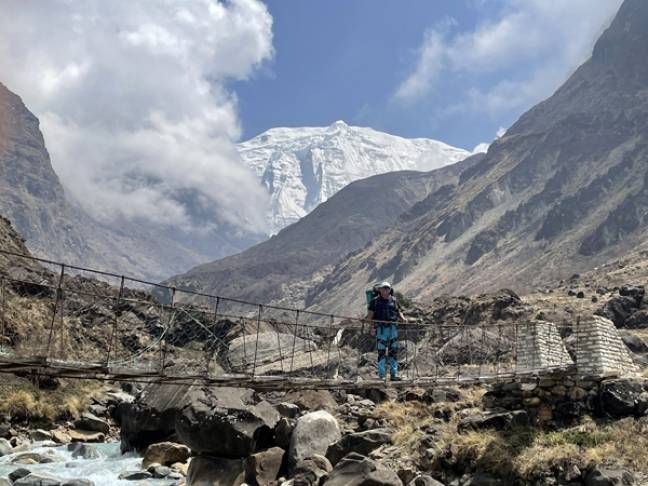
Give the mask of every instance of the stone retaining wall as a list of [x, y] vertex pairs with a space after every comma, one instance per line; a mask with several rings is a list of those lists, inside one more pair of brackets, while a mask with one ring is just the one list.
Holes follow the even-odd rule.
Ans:
[[507, 382], [495, 384], [489, 387], [489, 391], [483, 396], [483, 404], [485, 409], [527, 410], [532, 420], [539, 424], [555, 421], [568, 422], [574, 420], [586, 413], [592, 413], [595, 408], [595, 404], [602, 378], [580, 378], [574, 367], [567, 370], [556, 370], [542, 375], [521, 380], [511, 380]]

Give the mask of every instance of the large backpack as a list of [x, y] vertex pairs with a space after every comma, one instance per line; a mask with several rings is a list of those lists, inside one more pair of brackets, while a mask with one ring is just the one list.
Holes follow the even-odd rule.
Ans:
[[[366, 304], [367, 306], [376, 298], [380, 295], [379, 288], [380, 283], [376, 283], [370, 288], [365, 290]], [[393, 292], [393, 288], [390, 289], [390, 294], [393, 295], [394, 291]]]

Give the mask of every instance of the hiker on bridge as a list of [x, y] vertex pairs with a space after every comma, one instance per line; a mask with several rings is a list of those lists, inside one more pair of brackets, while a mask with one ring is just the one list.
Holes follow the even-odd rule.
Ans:
[[393, 288], [389, 282], [382, 282], [369, 291], [367, 291], [368, 309], [367, 319], [373, 321], [372, 335], [375, 330], [377, 340], [378, 362], [378, 375], [383, 380], [386, 375], [386, 363], [389, 362], [391, 380], [398, 380], [398, 329], [397, 325], [398, 321], [405, 322], [405, 318], [396, 299], [393, 295]]

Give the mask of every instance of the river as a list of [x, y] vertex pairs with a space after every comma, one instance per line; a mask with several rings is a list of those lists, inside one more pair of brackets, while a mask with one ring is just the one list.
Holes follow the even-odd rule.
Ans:
[[119, 475], [128, 471], [138, 471], [141, 467], [142, 457], [131, 452], [121, 456], [119, 443], [107, 443], [103, 444], [93, 444], [102, 456], [97, 459], [72, 458], [72, 453], [68, 451], [66, 446], [50, 447], [35, 447], [27, 452], [47, 453], [53, 450], [58, 461], [52, 463], [29, 465], [10, 464], [12, 460], [18, 455], [27, 451], [0, 457], [0, 478], [7, 478], [10, 473], [19, 468], [25, 468], [34, 473], [44, 473], [64, 480], [77, 479], [84, 479], [91, 480], [95, 486], [135, 485], [168, 486], [180, 484], [181, 481], [165, 479], [151, 479], [131, 481], [125, 480], [119, 480]]

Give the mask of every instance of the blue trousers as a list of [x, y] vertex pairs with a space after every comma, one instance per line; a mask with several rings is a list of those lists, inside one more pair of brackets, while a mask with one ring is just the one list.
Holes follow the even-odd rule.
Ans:
[[378, 374], [381, 379], [385, 378], [387, 361], [389, 363], [391, 377], [396, 377], [398, 370], [398, 350], [399, 346], [398, 339], [398, 331], [396, 322], [391, 324], [377, 324], [376, 329], [378, 360]]

